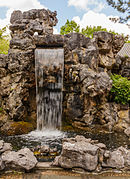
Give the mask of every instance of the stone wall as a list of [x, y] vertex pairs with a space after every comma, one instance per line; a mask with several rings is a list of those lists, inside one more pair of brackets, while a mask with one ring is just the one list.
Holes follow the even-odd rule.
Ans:
[[[32, 130], [36, 127], [36, 120], [35, 85], [35, 63], [34, 50], [41, 45], [43, 48], [48, 47], [64, 47], [64, 87], [63, 92], [64, 96], [63, 103], [63, 119], [75, 126], [87, 130], [96, 125], [100, 128], [102, 127], [107, 130], [117, 129], [119, 125], [122, 131], [129, 125], [128, 109], [126, 105], [122, 112], [121, 106], [114, 103], [111, 103], [107, 101], [108, 94], [112, 86], [112, 82], [109, 75], [112, 72], [120, 73], [129, 76], [125, 71], [123, 65], [128, 63], [128, 59], [120, 58], [116, 56], [118, 52], [124, 44], [124, 41], [122, 37], [105, 32], [96, 32], [93, 39], [88, 38], [81, 34], [75, 33], [71, 33], [64, 36], [60, 35], [53, 35], [53, 26], [55, 26], [57, 22], [56, 13], [45, 9], [39, 10], [34, 9], [26, 12], [14, 11], [11, 16], [10, 24], [11, 36], [10, 47], [8, 55], [0, 55], [0, 104], [1, 108], [0, 117], [0, 127], [2, 133], [11, 134], [19, 134], [26, 133]], [[124, 113], [123, 121], [121, 125], [117, 123], [122, 119], [122, 113]]]

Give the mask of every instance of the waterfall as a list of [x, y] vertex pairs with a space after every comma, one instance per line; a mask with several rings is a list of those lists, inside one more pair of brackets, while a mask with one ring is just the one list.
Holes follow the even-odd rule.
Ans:
[[36, 88], [36, 92], [37, 112], [37, 130], [49, 129], [53, 129], [60, 128], [61, 124], [62, 114], [62, 97], [63, 79], [64, 59], [64, 50], [61, 48], [53, 48], [47, 49], [49, 48], [44, 49], [38, 48], [35, 51], [35, 68]]

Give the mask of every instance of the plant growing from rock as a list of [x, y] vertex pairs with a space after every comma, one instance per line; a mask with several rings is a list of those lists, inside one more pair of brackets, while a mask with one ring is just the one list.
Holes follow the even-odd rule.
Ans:
[[111, 100], [115, 101], [116, 103], [127, 104], [130, 102], [130, 82], [126, 77], [122, 77], [121, 75], [120, 75], [115, 74], [111, 75], [111, 78], [113, 81], [112, 87], [110, 92], [110, 96]]

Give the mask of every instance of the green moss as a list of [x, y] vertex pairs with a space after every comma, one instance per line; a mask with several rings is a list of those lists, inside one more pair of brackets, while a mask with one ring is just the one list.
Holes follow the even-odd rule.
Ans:
[[34, 128], [32, 124], [28, 122], [21, 121], [19, 122], [13, 122], [10, 126], [8, 130], [7, 132], [6, 130], [6, 135], [9, 135], [7, 136], [12, 135], [17, 135], [26, 134], [33, 130], [34, 130]]

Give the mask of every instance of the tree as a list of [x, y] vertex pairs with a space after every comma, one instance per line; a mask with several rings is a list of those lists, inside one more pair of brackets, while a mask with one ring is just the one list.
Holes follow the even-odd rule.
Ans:
[[103, 28], [100, 26], [95, 27], [97, 26], [90, 27], [92, 26], [87, 26], [86, 28], [82, 28], [81, 33], [86, 36], [92, 38], [93, 38], [93, 33], [95, 32], [102, 31], [106, 31], [107, 33], [107, 29], [105, 28]]
[[75, 21], [71, 20], [70, 22], [68, 19], [64, 26], [61, 27], [60, 34], [63, 35], [73, 32], [79, 32], [80, 31], [80, 27]]
[[6, 38], [5, 37], [4, 33], [6, 32], [6, 27], [5, 27], [1, 29], [0, 30], [0, 39]]
[[126, 16], [124, 18], [120, 17], [120, 22], [127, 22], [128, 20], [129, 18], [130, 20], [130, 0], [106, 0], [108, 4], [109, 5], [116, 9], [117, 10], [122, 13], [126, 13]]
[[[102, 31], [109, 32], [115, 35], [122, 35], [124, 38], [125, 42], [130, 43], [130, 41], [128, 41], [129, 37], [129, 35], [125, 36], [123, 35], [125, 34], [119, 34], [114, 31], [110, 30], [108, 31], [107, 29], [100, 26], [96, 26], [90, 27], [92, 26], [87, 26], [86, 28], [82, 28], [82, 30], [80, 27], [75, 21], [70, 21], [68, 19], [65, 25], [61, 27], [60, 34], [63, 35], [73, 32], [78, 32], [86, 36], [87, 37], [93, 38], [93, 33], [95, 32]], [[81, 31], [79, 30], [81, 29]]]

